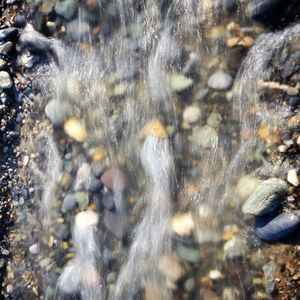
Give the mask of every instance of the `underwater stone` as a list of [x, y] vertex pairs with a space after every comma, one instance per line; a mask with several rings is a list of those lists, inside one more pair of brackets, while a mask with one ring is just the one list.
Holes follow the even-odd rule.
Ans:
[[76, 205], [76, 199], [74, 194], [70, 194], [66, 195], [63, 201], [63, 209], [67, 212], [69, 212], [75, 209]]
[[61, 2], [57, 2], [54, 9], [55, 11], [58, 15], [63, 17], [68, 20], [72, 19], [75, 15], [77, 11], [78, 7], [78, 2], [75, 0], [65, 0]]
[[115, 214], [105, 209], [103, 217], [103, 222], [108, 231], [109, 231], [115, 236], [119, 239], [123, 239], [122, 238], [126, 230], [126, 221], [124, 217], [120, 215]]
[[8, 28], [0, 30], [0, 41], [4, 40], [8, 38], [12, 37], [18, 33], [18, 29], [16, 28], [11, 27], [9, 28]]
[[195, 106], [188, 106], [183, 112], [183, 119], [186, 123], [190, 124], [194, 123], [198, 121], [201, 115], [201, 111], [199, 107]]
[[213, 89], [220, 90], [227, 90], [232, 84], [233, 80], [231, 76], [223, 71], [219, 70], [220, 71], [217, 71], [210, 76], [208, 80], [208, 86]]
[[224, 244], [224, 254], [227, 259], [232, 260], [238, 258], [243, 257], [248, 254], [249, 249], [247, 245], [246, 241], [235, 236], [230, 240], [228, 241]]
[[215, 129], [207, 125], [204, 125], [206, 126], [200, 128], [198, 127], [194, 127], [193, 130], [192, 135], [190, 139], [197, 144], [198, 144], [205, 148], [212, 148], [217, 146], [218, 144], [218, 137], [217, 133]]
[[89, 35], [90, 29], [90, 28], [89, 24], [82, 20], [76, 19], [67, 24], [67, 34], [71, 39], [75, 39], [76, 40], [82, 38]]
[[65, 224], [58, 224], [55, 228], [55, 235], [57, 239], [62, 240], [66, 240], [68, 239], [70, 235], [70, 231], [68, 226]]
[[13, 85], [13, 83], [9, 74], [5, 71], [0, 71], [0, 89], [8, 89], [12, 87]]
[[185, 90], [189, 88], [193, 85], [193, 79], [192, 79], [180, 74], [174, 74], [173, 76], [172, 74], [170, 81], [171, 87], [173, 91], [180, 92]]
[[268, 241], [276, 241], [289, 236], [295, 232], [299, 227], [300, 222], [300, 218], [294, 214], [285, 212], [275, 217], [269, 216], [265, 216], [257, 217], [255, 223], [255, 228], [257, 236], [262, 239]]
[[67, 106], [67, 105], [56, 99], [54, 99], [49, 101], [45, 108], [45, 112], [47, 116], [51, 121], [54, 126], [59, 126], [63, 125], [64, 121], [65, 121], [69, 114], [69, 110]]
[[295, 169], [291, 169], [293, 170], [289, 170], [287, 176], [287, 181], [292, 184], [292, 185], [296, 187], [299, 186], [300, 182], [299, 184], [299, 178], [297, 172], [297, 170]]
[[274, 211], [278, 205], [279, 201], [288, 191], [288, 186], [286, 182], [281, 179], [275, 178], [271, 178], [266, 180], [259, 184], [259, 185], [251, 195], [246, 201], [242, 209], [244, 214], [252, 214], [258, 216], [268, 214]]
[[189, 247], [181, 244], [178, 244], [176, 248], [176, 252], [181, 259], [187, 261], [191, 263], [196, 263], [200, 261], [200, 254], [199, 250], [193, 247]]
[[78, 120], [72, 117], [73, 118], [68, 119], [64, 124], [64, 129], [67, 135], [68, 135], [74, 139], [79, 142], [83, 142], [86, 140], [87, 136], [87, 134], [84, 125]]
[[77, 192], [75, 195], [76, 200], [79, 206], [80, 210], [84, 210], [88, 207], [89, 201], [88, 193], [84, 192]]
[[125, 190], [126, 186], [126, 180], [125, 175], [122, 169], [118, 167], [113, 167], [105, 171], [101, 177], [101, 181], [105, 187], [111, 191], [113, 191], [120, 190], [121, 192]]
[[275, 290], [274, 274], [276, 267], [276, 263], [273, 261], [271, 261], [269, 262], [263, 266], [264, 275], [265, 279], [265, 288], [267, 293], [270, 294]]

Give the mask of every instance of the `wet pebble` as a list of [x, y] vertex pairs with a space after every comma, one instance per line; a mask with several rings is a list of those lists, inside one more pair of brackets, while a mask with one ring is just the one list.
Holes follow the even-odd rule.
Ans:
[[265, 288], [267, 293], [270, 294], [275, 291], [274, 273], [276, 269], [276, 263], [273, 261], [271, 261], [269, 262], [263, 266], [264, 275], [265, 281]]
[[105, 208], [109, 210], [113, 209], [114, 205], [114, 197], [113, 193], [108, 193], [104, 195], [103, 196], [101, 200], [102, 203]]
[[11, 78], [8, 72], [4, 71], [0, 71], [0, 89], [8, 89], [12, 87], [13, 85], [12, 79]]
[[220, 90], [227, 90], [232, 84], [233, 80], [231, 76], [223, 71], [219, 70], [220, 71], [217, 71], [210, 76], [208, 80], [208, 86], [213, 89]]
[[265, 216], [257, 217], [255, 223], [255, 228], [257, 236], [264, 240], [269, 241], [275, 241], [291, 236], [299, 227], [300, 219], [296, 214], [284, 212], [275, 217], [269, 216]]
[[104, 167], [105, 169], [104, 163], [101, 161], [93, 161], [91, 164], [91, 169], [94, 175], [98, 178], [100, 178], [103, 172], [104, 172]]
[[55, 11], [58, 15], [63, 17], [68, 20], [72, 19], [75, 15], [77, 11], [78, 7], [78, 2], [75, 0], [63, 0], [65, 1], [57, 2], [54, 8]]
[[90, 25], [82, 20], [76, 19], [67, 24], [67, 35], [71, 38], [76, 40], [84, 37], [89, 35], [90, 29]]
[[111, 168], [106, 170], [101, 177], [101, 181], [105, 187], [111, 191], [115, 191], [119, 189], [120, 191], [124, 191], [126, 187], [126, 180], [125, 175], [122, 169], [118, 167], [113, 167]]
[[226, 287], [223, 289], [222, 298], [224, 300], [238, 300], [242, 298], [241, 291], [234, 287]]
[[8, 28], [0, 30], [0, 41], [10, 38], [16, 35], [17, 35], [18, 31], [18, 29], [13, 27], [9, 27], [11, 28]]
[[65, 224], [58, 224], [57, 226], [56, 224], [55, 231], [55, 235], [57, 239], [62, 240], [66, 240], [68, 239], [70, 235], [70, 231], [69, 227]]
[[159, 269], [168, 279], [172, 281], [176, 281], [180, 279], [185, 273], [185, 271], [183, 267], [175, 256], [168, 255], [170, 256], [164, 255], [166, 256], [161, 257], [159, 263]]
[[64, 104], [63, 102], [56, 99], [54, 99], [49, 101], [45, 108], [45, 112], [47, 116], [50, 120], [54, 126], [61, 126], [67, 118], [70, 112], [69, 111], [67, 104]]
[[224, 245], [224, 254], [227, 259], [232, 260], [234, 259], [243, 257], [247, 255], [249, 250], [246, 241], [238, 237], [234, 236], [231, 240], [227, 241]]
[[63, 210], [67, 212], [69, 212], [75, 209], [76, 207], [76, 196], [73, 194], [67, 194], [64, 199], [63, 202]]
[[205, 127], [198, 127], [198, 126], [193, 128], [192, 136], [190, 138], [193, 142], [197, 144], [202, 146], [204, 148], [212, 148], [217, 146], [218, 142], [218, 137], [217, 133], [215, 129], [207, 125], [203, 126]]
[[258, 216], [268, 214], [274, 211], [277, 207], [280, 200], [288, 191], [288, 187], [286, 182], [281, 179], [275, 178], [271, 178], [266, 180], [259, 184], [259, 185], [247, 200], [243, 206], [242, 210], [244, 214], [252, 214]]
[[299, 186], [300, 182], [299, 183], [299, 178], [297, 172], [297, 170], [295, 169], [291, 169], [293, 170], [289, 170], [287, 176], [287, 181], [292, 184], [292, 185], [296, 187]]
[[78, 192], [75, 194], [76, 202], [78, 203], [80, 210], [85, 210], [88, 206], [89, 202], [89, 198], [88, 193], [84, 192]]
[[36, 243], [32, 245], [29, 247], [29, 252], [34, 255], [38, 254], [40, 250], [39, 244]]
[[120, 215], [115, 214], [105, 209], [103, 217], [103, 222], [106, 228], [115, 236], [119, 239], [120, 239], [123, 237], [126, 230], [126, 221], [124, 217]]
[[178, 244], [176, 248], [176, 252], [179, 257], [183, 260], [192, 263], [197, 263], [199, 262], [201, 257], [200, 254], [199, 249], [192, 247], [186, 246], [182, 244]]
[[183, 119], [186, 123], [190, 124], [194, 123], [198, 121], [201, 115], [201, 111], [199, 107], [192, 105], [194, 106], [188, 106], [183, 112]]
[[181, 74], [174, 74], [173, 76], [172, 74], [170, 81], [171, 87], [173, 91], [180, 92], [185, 90], [189, 88], [193, 85], [193, 79], [192, 79]]
[[83, 142], [86, 140], [87, 136], [87, 132], [86, 132], [84, 124], [80, 121], [72, 117], [73, 118], [71, 118], [64, 122], [64, 129], [67, 135], [68, 135], [74, 139], [78, 142]]
[[6, 44], [0, 45], [0, 54], [5, 55], [3, 56], [7, 56], [11, 51], [13, 47], [13, 43], [9, 41], [8, 42], [4, 43]]

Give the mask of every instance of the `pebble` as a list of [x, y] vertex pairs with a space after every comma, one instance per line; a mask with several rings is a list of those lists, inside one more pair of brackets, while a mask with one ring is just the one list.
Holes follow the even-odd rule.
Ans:
[[230, 88], [232, 84], [233, 80], [231, 76], [223, 71], [219, 70], [220, 71], [217, 71], [210, 76], [208, 80], [208, 86], [213, 89], [220, 90], [226, 90]]
[[192, 124], [198, 121], [201, 115], [201, 111], [199, 107], [195, 106], [188, 106], [183, 112], [183, 119], [186, 123], [191, 124]]
[[70, 231], [69, 227], [65, 224], [59, 224], [55, 226], [55, 237], [60, 240], [66, 240], [68, 239], [70, 235]]
[[84, 142], [87, 138], [87, 134], [84, 125], [78, 120], [73, 117], [64, 122], [64, 129], [66, 133], [67, 134], [74, 139], [79, 142]]
[[200, 257], [201, 258], [199, 249], [193, 247], [189, 247], [181, 244], [178, 244], [176, 248], [176, 252], [181, 259], [188, 262], [193, 263], [197, 263], [200, 261]]
[[58, 15], [63, 17], [68, 20], [72, 19], [75, 15], [77, 11], [78, 7], [78, 2], [75, 0], [65, 0], [61, 2], [57, 2], [54, 8], [55, 11]]
[[45, 108], [45, 112], [47, 117], [50, 119], [51, 123], [55, 126], [61, 126], [65, 123], [64, 122], [68, 117], [70, 113], [70, 109], [69, 109], [67, 104], [62, 102], [62, 101], [55, 99], [53, 99], [49, 101]]
[[287, 181], [292, 184], [292, 185], [296, 187], [299, 186], [300, 182], [299, 183], [299, 178], [297, 172], [297, 170], [295, 169], [291, 169], [293, 170], [289, 170], [287, 176]]
[[118, 167], [113, 167], [111, 168], [106, 170], [101, 177], [101, 181], [105, 187], [111, 191], [116, 191], [117, 189], [121, 191], [122, 192], [125, 190], [126, 186], [126, 180], [125, 175], [122, 169]]
[[113, 235], [119, 239], [122, 239], [126, 230], [126, 221], [124, 217], [113, 213], [108, 210], [104, 210], [103, 221], [104, 224], [108, 231], [110, 231]]
[[113, 209], [114, 205], [114, 195], [112, 193], [108, 193], [104, 195], [103, 196], [101, 200], [102, 203], [105, 208], [109, 210]]
[[10, 38], [18, 34], [18, 29], [13, 27], [11, 27], [4, 29], [0, 30], [0, 41], [2, 41], [6, 39]]
[[94, 175], [98, 178], [100, 178], [104, 171], [104, 169], [105, 167], [103, 162], [101, 161], [93, 161], [91, 164], [91, 169]]
[[84, 37], [89, 35], [90, 29], [90, 28], [89, 24], [84, 21], [79, 19], [75, 19], [67, 24], [67, 35], [71, 38], [77, 40]]
[[37, 243], [34, 244], [29, 247], [29, 252], [34, 255], [38, 254], [40, 250], [39, 244]]
[[10, 89], [13, 85], [12, 79], [11, 78], [8, 72], [4, 71], [0, 71], [0, 89]]
[[177, 235], [182, 236], [190, 236], [194, 228], [195, 227], [193, 218], [191, 213], [186, 213], [184, 214], [177, 214], [172, 217], [172, 229]]
[[232, 260], [234, 259], [243, 257], [247, 255], [249, 250], [246, 241], [236, 236], [234, 236], [231, 240], [227, 241], [224, 245], [224, 254], [226, 259]]
[[257, 217], [255, 223], [255, 228], [257, 236], [262, 239], [268, 241], [276, 241], [288, 237], [294, 233], [299, 227], [300, 222], [300, 218], [296, 215], [292, 213], [284, 212], [275, 217], [269, 216], [265, 216]]
[[5, 55], [3, 56], [7, 56], [11, 51], [13, 47], [13, 43], [9, 41], [8, 42], [4, 43], [6, 44], [0, 45], [0, 54]]
[[89, 198], [88, 193], [84, 192], [77, 192], [75, 195], [76, 200], [79, 206], [80, 210], [85, 210], [88, 206], [89, 202]]
[[172, 255], [165, 255], [161, 257], [159, 261], [159, 270], [170, 280], [174, 282], [180, 279], [185, 273], [185, 271], [183, 267], [176, 257]]
[[74, 194], [67, 194], [64, 199], [63, 202], [63, 210], [67, 212], [69, 212], [75, 209], [76, 207], [76, 200], [77, 200]]
[[193, 79], [192, 79], [181, 74], [173, 74], [170, 79], [170, 83], [172, 90], [177, 92], [181, 92], [189, 88], [193, 85]]
[[0, 70], [4, 69], [7, 65], [7, 61], [5, 61], [5, 60], [0, 58]]
[[142, 139], [146, 137], [151, 136], [164, 139], [168, 138], [168, 135], [166, 130], [162, 123], [158, 120], [156, 119], [147, 123], [142, 129], [139, 134], [139, 138]]
[[274, 273], [276, 269], [276, 263], [273, 261], [271, 261], [269, 262], [263, 266], [264, 275], [265, 281], [265, 288], [267, 293], [270, 294], [275, 291]]
[[198, 127], [198, 126], [193, 128], [192, 134], [193, 135], [189, 138], [197, 144], [201, 145], [204, 148], [213, 148], [217, 146], [218, 144], [218, 136], [216, 131], [214, 128], [207, 125], [203, 126], [205, 127]]
[[242, 299], [241, 291], [234, 287], [225, 287], [222, 294], [222, 300], [238, 300]]
[[258, 216], [268, 214], [272, 212], [277, 208], [279, 201], [288, 191], [288, 187], [286, 182], [281, 179], [277, 178], [271, 178], [266, 180], [259, 184], [259, 185], [247, 200], [243, 206], [242, 210], [244, 214], [252, 214]]
[[220, 124], [221, 120], [221, 116], [217, 113], [214, 113], [214, 112], [210, 114], [207, 119], [207, 125], [214, 128], [218, 128]]

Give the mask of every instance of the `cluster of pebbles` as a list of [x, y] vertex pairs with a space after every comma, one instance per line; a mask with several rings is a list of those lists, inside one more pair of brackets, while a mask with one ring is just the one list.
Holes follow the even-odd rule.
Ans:
[[[225, 206], [221, 216], [213, 211], [213, 203], [201, 198], [206, 171], [216, 172], [220, 166], [217, 160], [215, 166], [205, 164], [206, 154], [215, 150], [219, 156], [223, 149], [235, 150], [239, 142], [237, 120], [230, 109], [234, 98], [234, 81], [243, 58], [254, 43], [257, 35], [267, 29], [252, 20], [258, 21], [272, 27], [281, 27], [292, 20], [297, 20], [298, 1], [257, 1], [225, 1], [226, 17], [206, 31], [205, 46], [194, 45], [186, 51], [182, 69], [167, 75], [172, 95], [175, 99], [175, 114], [179, 122], [176, 126], [164, 117], [146, 122], [135, 135], [140, 144], [140, 138], [150, 135], [172, 141], [179, 188], [174, 203], [174, 210], [171, 221], [173, 253], [161, 257], [159, 267], [176, 299], [277, 299], [296, 299], [300, 291], [300, 277], [298, 235], [300, 220], [298, 161], [300, 140], [299, 131], [299, 48], [290, 46], [289, 51], [278, 49], [281, 63], [271, 62], [274, 67], [263, 87], [267, 90], [260, 101], [272, 96], [273, 101], [289, 109], [286, 128], [273, 128], [261, 123], [256, 133], [259, 141], [253, 164], [264, 162], [278, 167], [281, 171], [272, 176], [252, 174], [241, 176], [230, 189], [230, 204]], [[137, 201], [144, 178], [142, 174], [132, 172], [131, 165], [120, 152], [116, 164], [109, 145], [93, 142], [93, 133], [87, 122], [94, 117], [90, 110], [83, 116], [71, 110], [67, 99], [84, 97], [80, 85], [85, 85], [71, 76], [66, 88], [65, 103], [55, 97], [44, 103], [34, 73], [42, 64], [49, 64], [56, 60], [52, 41], [44, 36], [52, 36], [70, 42], [82, 38], [82, 49], [86, 46], [84, 38], [87, 32], [92, 32], [93, 42], [98, 43], [99, 35], [108, 38], [113, 31], [113, 22], [117, 19], [113, 5], [105, 3], [100, 9], [98, 1], [82, 1], [80, 10], [89, 22], [78, 17], [79, 3], [75, 0], [32, 2], [7, 1], [3, 6], [0, 32], [1, 146], [1, 228], [8, 228], [8, 223], [14, 220], [15, 226], [10, 233], [10, 243], [1, 235], [1, 270], [7, 270], [2, 292], [7, 299], [57, 299], [56, 282], [65, 266], [81, 260], [85, 254], [74, 240], [76, 233], [71, 231], [73, 224], [87, 219], [101, 231], [102, 274], [107, 287], [107, 298], [113, 299], [118, 275], [131, 242], [131, 236], [143, 213], [143, 207]], [[126, 102], [132, 83], [131, 79], [110, 80], [107, 89], [110, 101], [121, 106]], [[47, 195], [47, 191], [52, 191], [50, 219], [40, 220], [40, 203]], [[60, 289], [71, 297], [80, 293], [79, 286], [72, 286], [66, 279]], [[219, 44], [227, 50], [215, 59], [215, 53], [207, 54], [206, 44]], [[151, 282], [145, 284], [143, 292], [146, 299], [154, 299]], [[119, 214], [116, 196], [120, 192], [126, 214]], [[110, 124], [116, 124], [124, 131], [120, 115], [112, 115]], [[142, 4], [134, 0], [132, 4], [136, 10], [142, 10]], [[234, 12], [239, 5], [248, 16]], [[83, 274], [79, 281], [89, 281], [89, 274]], [[169, 1], [161, 1], [161, 11]], [[137, 75], [132, 80], [141, 85]], [[33, 181], [37, 176], [41, 183]], [[287, 244], [280, 243], [284, 238]], [[199, 51], [205, 59], [199, 57]]]

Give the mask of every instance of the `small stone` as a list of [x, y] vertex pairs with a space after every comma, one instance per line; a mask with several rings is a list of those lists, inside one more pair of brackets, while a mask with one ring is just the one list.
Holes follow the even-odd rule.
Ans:
[[125, 84], [121, 83], [117, 85], [113, 88], [113, 90], [111, 96], [116, 97], [120, 97], [124, 95], [125, 95], [125, 92], [126, 94], [128, 88]]
[[264, 265], [263, 268], [265, 280], [265, 285], [266, 291], [269, 295], [270, 294], [275, 290], [274, 273], [276, 269], [276, 263], [273, 261], [271, 261]]
[[292, 185], [296, 187], [299, 186], [300, 182], [299, 183], [299, 178], [297, 172], [297, 170], [295, 169], [291, 169], [293, 170], [289, 170], [287, 176], [287, 181], [292, 184]]
[[209, 275], [210, 279], [214, 281], [221, 279], [222, 275], [220, 271], [218, 270], [210, 270]]
[[2, 45], [0, 45], [0, 54], [5, 55], [3, 56], [7, 56], [9, 54], [13, 47], [13, 43], [9, 41]]
[[243, 257], [247, 255], [249, 250], [249, 249], [245, 241], [235, 236], [230, 240], [228, 241], [224, 244], [224, 254], [226, 259], [232, 260], [234, 259]]
[[222, 294], [222, 300], [240, 300], [242, 297], [241, 293], [237, 288], [233, 287], [225, 287]]
[[18, 29], [13, 27], [11, 27], [4, 29], [0, 30], [0, 41], [10, 38], [18, 34]]
[[7, 61], [5, 61], [5, 60], [0, 58], [0, 70], [4, 69], [7, 65]]
[[199, 107], [195, 106], [188, 106], [183, 112], [183, 119], [186, 123], [191, 124], [192, 124], [198, 121], [201, 115], [201, 111]]
[[83, 142], [86, 140], [87, 136], [87, 134], [84, 125], [78, 120], [74, 118], [69, 118], [64, 124], [64, 129], [67, 134], [74, 139], [79, 142]]
[[103, 222], [108, 231], [109, 231], [115, 236], [119, 239], [122, 239], [126, 231], [126, 220], [121, 216], [113, 213], [105, 209], [103, 217]]
[[158, 138], [162, 138], [164, 139], [168, 138], [168, 135], [166, 130], [162, 124], [159, 120], [152, 120], [143, 127], [139, 134], [139, 138], [142, 139], [148, 136], [153, 136]]
[[258, 185], [258, 186], [248, 199], [246, 201], [242, 209], [244, 214], [252, 214], [258, 216], [268, 214], [272, 212], [277, 208], [279, 201], [283, 196], [287, 194], [288, 190], [288, 186], [286, 182], [281, 179], [275, 178], [271, 178], [264, 181]]
[[34, 255], [38, 254], [40, 250], [39, 244], [36, 243], [32, 245], [29, 247], [29, 252]]
[[69, 212], [75, 209], [76, 207], [76, 198], [74, 194], [70, 194], [66, 195], [63, 201], [63, 210], [67, 212]]
[[93, 152], [92, 157], [94, 162], [95, 161], [100, 161], [104, 160], [104, 159], [106, 155], [105, 151], [102, 147], [98, 147], [94, 149]]
[[77, 11], [78, 7], [78, 2], [75, 0], [65, 0], [61, 2], [57, 2], [54, 9], [55, 11], [58, 15], [63, 17], [68, 20], [72, 19], [75, 15]]
[[104, 163], [101, 161], [93, 161], [91, 164], [91, 169], [94, 175], [98, 178], [100, 178], [103, 172], [104, 172], [104, 167], [105, 169]]
[[105, 187], [111, 191], [116, 191], [118, 190], [122, 192], [125, 190], [126, 186], [126, 180], [125, 175], [122, 169], [118, 167], [113, 167], [105, 171], [101, 177], [101, 181]]
[[77, 192], [75, 195], [77, 203], [78, 203], [80, 210], [85, 210], [88, 206], [89, 202], [89, 198], [88, 193], [84, 192]]
[[114, 195], [112, 193], [108, 193], [104, 195], [103, 196], [101, 200], [102, 203], [105, 208], [109, 210], [112, 210], [114, 206]]
[[181, 244], [178, 244], [176, 248], [176, 252], [181, 259], [185, 261], [187, 261], [191, 263], [197, 263], [200, 261], [200, 257], [201, 258], [199, 249], [197, 249], [193, 247], [189, 247]]
[[194, 221], [191, 213], [186, 213], [184, 214], [177, 214], [172, 217], [172, 228], [173, 232], [174, 232], [180, 236], [187, 236], [191, 235], [195, 225], [194, 226]]
[[221, 116], [217, 113], [214, 113], [214, 112], [210, 114], [207, 120], [207, 125], [214, 128], [218, 128], [220, 124], [221, 120]]
[[194, 278], [189, 278], [185, 281], [184, 286], [186, 290], [186, 291], [191, 292], [193, 291], [196, 285]]
[[198, 144], [205, 148], [213, 148], [217, 147], [218, 143], [218, 137], [217, 133], [215, 129], [207, 125], [203, 126], [205, 127], [194, 127], [193, 130], [192, 135], [190, 138], [191, 140], [197, 144]]
[[211, 88], [218, 90], [227, 90], [232, 84], [233, 80], [231, 76], [223, 71], [219, 70], [220, 71], [217, 71], [210, 76], [208, 80], [208, 86]]
[[193, 79], [192, 79], [181, 74], [174, 74], [173, 76], [172, 74], [170, 81], [171, 87], [173, 91], [180, 92], [185, 90], [189, 88], [193, 85]]
[[70, 235], [70, 231], [68, 226], [65, 224], [58, 224], [57, 226], [56, 224], [55, 231], [55, 237], [60, 240], [66, 240], [68, 239]]
[[0, 71], [0, 89], [10, 89], [13, 85], [12, 79], [11, 78], [9, 74], [5, 71]]
[[[71, 39], [77, 40], [81, 38], [88, 37], [90, 32], [90, 27], [88, 23], [80, 19], [75, 19], [67, 24], [67, 33], [68, 37], [73, 38]], [[55, 26], [55, 23], [54, 24]]]
[[159, 263], [159, 270], [170, 280], [175, 282], [176, 281], [180, 279], [185, 273], [185, 271], [183, 267], [175, 256], [170, 256], [165, 255], [161, 257]]
[[66, 120], [70, 113], [70, 109], [69, 109], [67, 104], [55, 99], [49, 101], [45, 108], [45, 112], [47, 116], [51, 121], [54, 126], [59, 126], [63, 125], [65, 120]]
[[45, 269], [51, 262], [50, 258], [48, 257], [45, 258], [40, 261], [40, 267], [43, 269]]

